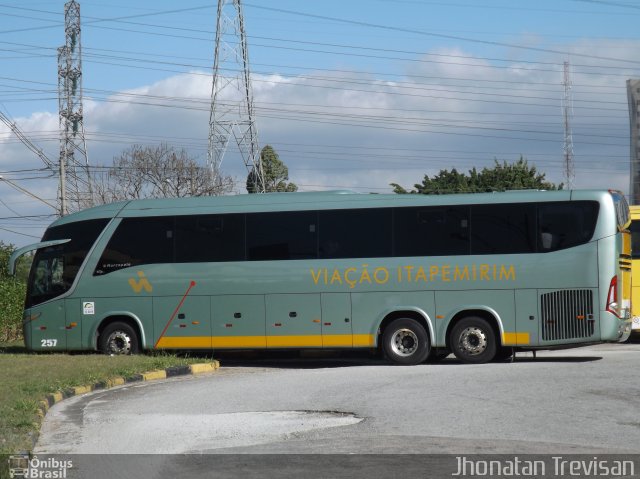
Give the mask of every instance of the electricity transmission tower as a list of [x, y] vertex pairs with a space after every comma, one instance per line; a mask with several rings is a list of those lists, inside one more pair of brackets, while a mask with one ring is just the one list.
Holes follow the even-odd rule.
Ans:
[[60, 216], [64, 215], [71, 211], [75, 211], [93, 205], [93, 198], [84, 131], [82, 97], [81, 31], [80, 24], [80, 6], [75, 0], [71, 0], [64, 5], [66, 44], [58, 49], [58, 84], [59, 106], [60, 154], [59, 166], [60, 180]]
[[574, 157], [571, 124], [571, 120], [573, 113], [571, 90], [572, 88], [572, 82], [570, 76], [570, 65], [568, 61], [564, 61], [564, 73], [563, 78], [564, 94], [562, 103], [564, 127], [564, 145], [563, 149], [564, 155], [564, 175], [567, 189], [571, 189], [574, 185], [575, 174], [574, 173]]
[[215, 182], [221, 182], [220, 167], [229, 143], [232, 138], [236, 144], [248, 171], [255, 170], [260, 192], [264, 192], [265, 185], [255, 122], [247, 43], [241, 4], [239, 0], [218, 0], [213, 75], [209, 129], [208, 165], [212, 169]]

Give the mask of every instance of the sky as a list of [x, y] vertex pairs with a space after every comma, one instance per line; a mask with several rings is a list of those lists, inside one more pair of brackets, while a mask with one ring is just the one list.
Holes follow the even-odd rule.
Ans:
[[[364, 193], [391, 193], [390, 182], [409, 188], [441, 170], [491, 167], [495, 160], [513, 162], [522, 156], [555, 184], [566, 182], [563, 167], [565, 136], [563, 103], [567, 101], [574, 160], [574, 188], [614, 188], [628, 193], [630, 144], [626, 80], [640, 77], [639, 1], [541, 0], [534, 2], [498, 0], [352, 0], [334, 1], [252, 0], [242, 3], [248, 47], [256, 124], [260, 146], [271, 144], [288, 167], [290, 178], [302, 191], [348, 189]], [[84, 129], [90, 168], [94, 173], [112, 165], [113, 158], [132, 145], [156, 145], [163, 141], [187, 152], [206, 166], [217, 2], [210, 0], [135, 0], [80, 0]], [[24, 135], [55, 164], [59, 157], [57, 48], [64, 44], [64, 0], [0, 0], [0, 111], [20, 128]], [[0, 241], [20, 246], [37, 241], [56, 216], [58, 177], [0, 121]], [[231, 144], [220, 169], [237, 181], [233, 194], [243, 193], [247, 170]], [[568, 81], [563, 80], [568, 61]]]

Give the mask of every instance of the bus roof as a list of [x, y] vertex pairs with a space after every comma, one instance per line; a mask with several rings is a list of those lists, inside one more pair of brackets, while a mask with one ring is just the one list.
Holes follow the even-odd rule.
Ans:
[[588, 199], [598, 201], [611, 196], [607, 190], [567, 190], [553, 191], [531, 190], [520, 190], [507, 192], [437, 195], [407, 194], [368, 194], [344, 191], [249, 194], [209, 197], [169, 198], [133, 200], [120, 202], [94, 207], [68, 215], [55, 221], [51, 226], [56, 226], [77, 221], [101, 218], [124, 217], [143, 217], [168, 215], [211, 214], [280, 211], [297, 211], [323, 209], [352, 209], [378, 207], [411, 206], [428, 206], [470, 204], [486, 204], [584, 200]]

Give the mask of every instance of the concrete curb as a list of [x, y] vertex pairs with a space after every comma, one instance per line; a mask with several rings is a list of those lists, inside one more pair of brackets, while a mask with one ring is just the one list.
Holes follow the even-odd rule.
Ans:
[[165, 379], [178, 376], [189, 375], [197, 375], [206, 373], [215, 372], [220, 366], [219, 361], [213, 360], [212, 362], [195, 364], [184, 366], [176, 366], [135, 375], [129, 378], [121, 377], [115, 377], [89, 385], [72, 387], [46, 395], [45, 399], [39, 401], [37, 412], [38, 420], [36, 424], [38, 430], [32, 435], [32, 450], [34, 449], [39, 435], [39, 431], [41, 424], [49, 409], [55, 404], [65, 399], [89, 393], [91, 392], [104, 390], [123, 385]]

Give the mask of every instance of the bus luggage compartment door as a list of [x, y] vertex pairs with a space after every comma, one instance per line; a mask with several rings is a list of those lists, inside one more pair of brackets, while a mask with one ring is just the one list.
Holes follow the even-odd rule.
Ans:
[[155, 347], [170, 349], [211, 349], [210, 296], [191, 296], [187, 297], [173, 296], [166, 297], [153, 297], [154, 333], [159, 336], [154, 340]]
[[322, 320], [322, 340], [324, 348], [350, 348], [354, 346], [353, 342], [351, 312], [351, 297], [350, 293], [321, 293]]
[[212, 328], [213, 334], [212, 343], [213, 349], [243, 349], [266, 348], [265, 323], [265, 302], [264, 295], [228, 295], [212, 297], [211, 306]]
[[266, 324], [267, 348], [322, 348], [321, 305], [320, 294], [271, 294], [265, 296], [266, 312]]

